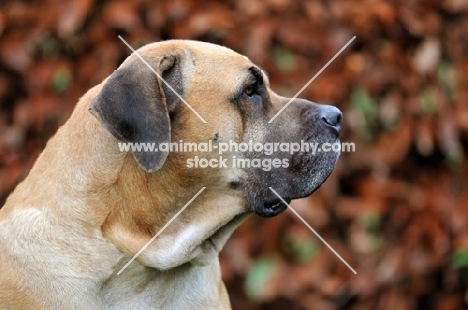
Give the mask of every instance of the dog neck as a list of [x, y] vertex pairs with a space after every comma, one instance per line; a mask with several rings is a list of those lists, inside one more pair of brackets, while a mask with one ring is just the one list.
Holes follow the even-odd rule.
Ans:
[[[179, 222], [169, 226], [165, 232], [120, 275], [116, 274], [162, 227], [201, 188], [197, 179], [174, 174], [170, 157], [166, 169], [149, 174], [139, 167], [132, 154], [120, 152], [115, 138], [88, 111], [88, 104], [99, 90], [98, 86], [89, 91], [78, 103], [71, 117], [50, 141], [26, 179], [9, 198], [2, 211], [1, 217], [15, 216], [16, 227], [24, 221], [32, 222], [31, 215], [37, 217], [37, 221], [24, 226], [34, 229], [27, 234], [44, 234], [44, 228], [39, 225], [56, 225], [55, 230], [62, 231], [64, 235], [73, 236], [75, 255], [80, 263], [80, 271], [64, 262], [65, 267], [60, 271], [64, 278], [76, 273], [79, 278], [89, 271], [88, 277], [97, 285], [95, 289], [105, 296], [107, 292], [115, 292], [121, 276], [154, 291], [172, 289], [184, 282], [183, 289], [175, 289], [175, 292], [200, 292], [200, 288], [194, 288], [200, 277], [214, 282], [207, 286], [206, 296], [213, 286], [219, 287], [220, 279], [218, 253], [232, 232], [247, 216], [236, 217], [239, 211], [234, 208], [219, 209], [217, 220], [210, 220], [209, 216], [198, 212], [195, 218], [180, 217]], [[239, 197], [220, 197], [208, 193], [204, 196], [203, 207], [214, 209], [221, 204], [240, 206]], [[204, 252], [203, 245], [206, 237], [217, 249]], [[203, 268], [187, 262], [199, 257]], [[95, 251], [99, 248], [99, 256], [86, 255]], [[225, 220], [219, 223], [220, 212]], [[162, 294], [170, 297], [173, 292]], [[129, 298], [136, 292], [128, 292]], [[117, 296], [110, 296], [111, 299], [118, 300]], [[59, 242], [58, 238], [50, 243]], [[39, 240], [50, 240], [45, 237]], [[173, 300], [181, 300], [179, 296]]]

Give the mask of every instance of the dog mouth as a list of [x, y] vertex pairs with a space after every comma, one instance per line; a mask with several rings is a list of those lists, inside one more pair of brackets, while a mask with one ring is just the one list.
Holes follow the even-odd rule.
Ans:
[[283, 198], [286, 203], [286, 205], [281, 199], [277, 198], [270, 199], [266, 201], [265, 202], [262, 209], [256, 212], [259, 216], [266, 218], [272, 217], [277, 215], [281, 213], [285, 210], [292, 199], [288, 197]]
[[262, 217], [267, 218], [273, 217], [278, 215], [284, 211], [288, 206], [293, 199], [299, 199], [303, 198], [308, 197], [317, 191], [325, 181], [326, 177], [322, 182], [309, 191], [304, 195], [295, 196], [291, 197], [283, 197], [282, 196], [283, 200], [277, 197], [275, 197], [265, 200], [262, 210], [255, 211], [256, 214]]

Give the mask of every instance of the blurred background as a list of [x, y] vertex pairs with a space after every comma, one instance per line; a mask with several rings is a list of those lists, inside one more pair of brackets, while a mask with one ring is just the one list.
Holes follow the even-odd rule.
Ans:
[[343, 141], [356, 143], [356, 152], [342, 154], [336, 169], [327, 182], [310, 198], [293, 202], [293, 207], [358, 271], [356, 276], [289, 211], [269, 220], [253, 217], [240, 227], [221, 254], [222, 269], [234, 309], [398, 309], [430, 309], [451, 310], [468, 309], [468, 0], [350, 0], [342, 1], [312, 0], [249, 0], [215, 1], [171, 0], [165, 1], [127, 0], [123, 1], [63, 0], [59, 1], [3, 1], [0, 5], [0, 206], [17, 183], [24, 178], [48, 140], [69, 117], [79, 97], [114, 71], [131, 52], [116, 36], [121, 35], [135, 48], [151, 42], [176, 38], [202, 40], [224, 45], [246, 55], [269, 72], [272, 88], [282, 95], [292, 96], [356, 34], [356, 39], [300, 96], [310, 100], [338, 106], [344, 113]]

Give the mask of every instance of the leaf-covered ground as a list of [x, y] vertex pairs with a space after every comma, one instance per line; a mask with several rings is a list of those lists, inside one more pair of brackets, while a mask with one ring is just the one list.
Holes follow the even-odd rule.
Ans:
[[79, 97], [110, 74], [130, 52], [116, 36], [120, 34], [135, 47], [154, 41], [176, 38], [204, 40], [228, 46], [250, 58], [269, 72], [272, 87], [280, 94], [292, 96], [354, 36], [358, 38], [300, 95], [310, 100], [337, 105], [344, 113], [343, 141], [356, 143], [356, 152], [342, 154], [336, 170], [318, 192], [308, 199], [293, 202], [293, 207], [358, 271], [356, 276], [290, 212], [268, 220], [252, 217], [238, 230], [221, 255], [223, 273], [235, 309], [422, 309], [454, 310], [467, 309], [468, 290], [468, 0], [352, 0], [340, 1], [256, 0], [216, 1], [170, 0], [165, 1], [127, 0], [123, 1], [66, 0], [62, 1], [3, 1], [0, 6], [0, 199], [2, 203], [15, 184], [26, 175], [49, 138], [69, 116]]

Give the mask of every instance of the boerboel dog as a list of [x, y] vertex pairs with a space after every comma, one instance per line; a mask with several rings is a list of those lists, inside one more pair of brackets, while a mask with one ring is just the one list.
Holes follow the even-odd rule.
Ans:
[[[282, 158], [287, 164], [276, 168], [227, 166], [215, 168], [190, 167], [187, 163], [196, 156], [207, 159], [218, 158], [219, 154], [214, 147], [225, 140], [238, 143], [301, 142], [332, 143], [338, 141], [342, 115], [337, 108], [296, 99], [272, 122], [267, 122], [290, 100], [271, 91], [266, 73], [247, 58], [227, 48], [212, 44], [193, 41], [174, 40], [146, 45], [136, 52], [153, 68], [154, 72], [133, 53], [119, 68], [100, 84], [89, 90], [79, 101], [70, 118], [49, 142], [27, 177], [12, 193], [0, 212], [0, 309], [230, 309], [229, 298], [221, 278], [218, 254], [233, 231], [251, 214], [269, 217], [281, 213], [286, 207], [268, 187], [275, 189], [286, 201], [310, 195], [325, 181], [334, 168], [339, 153], [283, 152], [277, 149], [269, 155], [250, 150], [246, 152], [234, 149], [222, 154], [227, 158], [259, 159]], [[158, 146], [172, 142], [206, 143], [211, 140], [212, 151], [171, 152], [167, 150], [123, 152], [118, 143], [154, 143]], [[207, 187], [121, 274], [117, 272], [203, 187]], [[159, 74], [173, 89], [175, 93], [154, 73]], [[194, 110], [207, 122], [202, 122]]]

